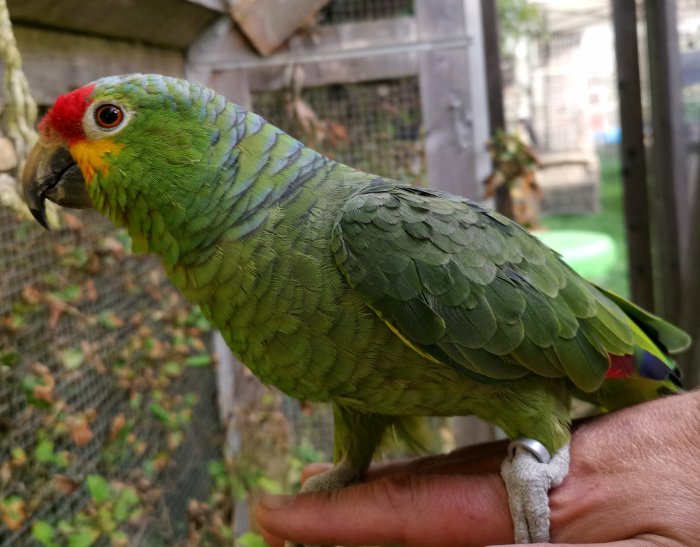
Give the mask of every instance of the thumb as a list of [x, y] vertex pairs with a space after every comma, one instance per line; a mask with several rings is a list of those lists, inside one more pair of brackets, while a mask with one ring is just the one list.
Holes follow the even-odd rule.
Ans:
[[489, 544], [512, 542], [512, 527], [504, 485], [496, 472], [479, 475], [457, 475], [397, 473], [335, 491], [291, 496], [267, 496], [262, 498], [257, 508], [257, 518], [265, 537], [272, 546], [280, 545], [278, 537], [299, 543], [320, 545], [386, 545], [401, 544], [407, 547], [480, 546]]

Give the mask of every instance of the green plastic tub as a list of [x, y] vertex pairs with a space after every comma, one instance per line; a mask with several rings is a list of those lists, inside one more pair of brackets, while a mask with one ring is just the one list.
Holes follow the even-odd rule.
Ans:
[[565, 262], [584, 278], [597, 283], [601, 283], [608, 279], [614, 266], [618, 259], [618, 252], [614, 240], [609, 236], [600, 232], [577, 230], [556, 230], [542, 231], [538, 230], [531, 232], [545, 244], [559, 253]]

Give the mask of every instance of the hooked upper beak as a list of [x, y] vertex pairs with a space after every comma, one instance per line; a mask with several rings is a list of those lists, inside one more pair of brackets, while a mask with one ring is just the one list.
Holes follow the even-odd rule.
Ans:
[[62, 145], [39, 139], [29, 154], [22, 176], [22, 184], [24, 199], [36, 220], [49, 230], [45, 207], [45, 198], [59, 205], [71, 208], [87, 208], [92, 207], [85, 181], [79, 168], [67, 149]]

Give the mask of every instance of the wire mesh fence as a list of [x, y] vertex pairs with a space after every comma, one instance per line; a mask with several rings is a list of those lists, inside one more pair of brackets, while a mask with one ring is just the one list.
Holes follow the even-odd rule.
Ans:
[[422, 135], [422, 123], [418, 77], [407, 77], [390, 80], [306, 88], [298, 98], [282, 92], [258, 92], [253, 95], [253, 109], [272, 123], [331, 158], [361, 170], [410, 183], [423, 184], [426, 179], [426, 168]]
[[320, 17], [321, 24], [339, 24], [349, 22], [356, 22], [403, 16], [413, 15], [414, 11], [414, 0], [335, 0], [328, 3], [326, 7], [321, 10]]
[[188, 499], [207, 499], [212, 487], [207, 463], [220, 457], [214, 378], [205, 339], [206, 323], [175, 292], [154, 260], [130, 255], [127, 237], [93, 214], [67, 215], [63, 228], [47, 233], [32, 221], [22, 220], [11, 210], [0, 208], [0, 435], [0, 546], [38, 544], [63, 545], [80, 539], [115, 544], [175, 545], [187, 536]]

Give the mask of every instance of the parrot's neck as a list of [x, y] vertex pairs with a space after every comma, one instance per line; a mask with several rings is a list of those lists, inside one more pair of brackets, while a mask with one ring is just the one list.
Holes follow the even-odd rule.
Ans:
[[[150, 167], [141, 171], [141, 193], [130, 197], [128, 209], [120, 203], [119, 196], [127, 193], [132, 180], [116, 177], [110, 181], [110, 187], [124, 190], [101, 194], [95, 191], [93, 198], [96, 208], [119, 224], [127, 227], [137, 253], [153, 252], [160, 256], [167, 267], [201, 265], [204, 258], [215, 252], [221, 241], [244, 239], [262, 228], [279, 209], [293, 206], [299, 195], [326, 191], [320, 187], [348, 186], [363, 179], [364, 175], [319, 154], [258, 116], [230, 102], [217, 112], [209, 112], [209, 105], [216, 111], [216, 102], [213, 98], [207, 107], [201, 111], [203, 118], [188, 132], [193, 143], [182, 147], [176, 141], [169, 147], [167, 142], [161, 143], [162, 154], [149, 156]], [[165, 139], [183, 136], [183, 130], [161, 131]], [[197, 153], [196, 160], [191, 159], [194, 149]]]

